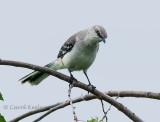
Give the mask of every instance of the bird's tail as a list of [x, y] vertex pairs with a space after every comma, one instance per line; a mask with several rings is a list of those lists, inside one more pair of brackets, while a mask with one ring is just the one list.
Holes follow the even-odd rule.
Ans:
[[[25, 83], [28, 82], [32, 85], [37, 85], [42, 81], [50, 75], [39, 71], [35, 71], [25, 76], [19, 80], [21, 83]], [[57, 60], [46, 65], [44, 66], [50, 68], [54, 70], [57, 70], [65, 68], [64, 67], [63, 63], [60, 58], [58, 59]]]

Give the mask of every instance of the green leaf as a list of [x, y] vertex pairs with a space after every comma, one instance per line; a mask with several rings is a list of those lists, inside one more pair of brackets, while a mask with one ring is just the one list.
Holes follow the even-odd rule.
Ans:
[[3, 118], [5, 117], [0, 114], [0, 122], [5, 122], [7, 121]]
[[[4, 100], [1, 93], [0, 91], [0, 100]], [[1, 121], [0, 120], [0, 122], [1, 122]]]
[[92, 118], [91, 120], [87, 120], [87, 122], [98, 122], [98, 117], [94, 118], [96, 119]]

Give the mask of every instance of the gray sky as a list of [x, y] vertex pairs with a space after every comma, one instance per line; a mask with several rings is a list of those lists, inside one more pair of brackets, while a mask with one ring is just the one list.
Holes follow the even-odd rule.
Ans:
[[[159, 92], [160, 80], [159, 72], [160, 72], [160, 23], [160, 13], [159, 0], [136, 0], [132, 1], [124, 0], [118, 1], [100, 0], [102, 1], [84, 0], [78, 1], [72, 0], [68, 1], [36, 0], [31, 0], [23, 1], [19, 0], [9, 1], [0, 1], [0, 58], [5, 59], [16, 60], [36, 64], [42, 66], [56, 59], [59, 50], [61, 46], [70, 36], [78, 31], [97, 24], [102, 25], [107, 31], [109, 36], [106, 44], [101, 43], [99, 52], [96, 60], [88, 72], [91, 82], [96, 86], [98, 90], [104, 91], [115, 90], [139, 90]], [[22, 85], [17, 81], [32, 70], [5, 66], [0, 66], [0, 84], [1, 82], [0, 89], [4, 97], [5, 101], [0, 103], [0, 111], [8, 121], [25, 112], [30, 111], [30, 109], [13, 109], [9, 107], [15, 106], [15, 107], [27, 105], [36, 106], [44, 106], [56, 103], [68, 99], [67, 94], [68, 84], [54, 77], [50, 77], [48, 78], [38, 86], [32, 87], [28, 84]], [[147, 99], [125, 98], [119, 98], [118, 101], [122, 103], [142, 118], [146, 122], [156, 121], [159, 120], [160, 106], [159, 101]], [[100, 101], [94, 101], [75, 104], [78, 119], [82, 120], [86, 120], [96, 116], [100, 118], [103, 116]], [[59, 122], [69, 122], [73, 121], [73, 117], [71, 107], [69, 106], [47, 116], [42, 122], [50, 121]], [[109, 122], [115, 122], [120, 120], [124, 122], [131, 122], [128, 118], [116, 109], [113, 106], [108, 115]], [[88, 93], [75, 87], [72, 91], [72, 98]], [[87, 80], [82, 72], [75, 72], [74, 75], [77, 79], [87, 84]], [[42, 114], [37, 115], [26, 119], [21, 122], [32, 121]], [[69, 75], [68, 70], [61, 70], [62, 73]], [[109, 104], [105, 103], [106, 110], [109, 106]], [[3, 109], [6, 104], [9, 109]]]

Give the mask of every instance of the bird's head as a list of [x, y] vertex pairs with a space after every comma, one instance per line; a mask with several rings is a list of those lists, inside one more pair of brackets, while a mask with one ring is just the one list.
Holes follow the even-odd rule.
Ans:
[[89, 37], [95, 42], [97, 43], [100, 42], [104, 42], [105, 44], [105, 39], [107, 38], [107, 34], [105, 29], [101, 26], [100, 25], [96, 25], [92, 27], [91, 27], [88, 32]]

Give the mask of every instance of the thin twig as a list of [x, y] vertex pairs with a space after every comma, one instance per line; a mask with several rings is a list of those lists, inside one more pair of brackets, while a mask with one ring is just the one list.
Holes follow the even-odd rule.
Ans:
[[[78, 87], [91, 93], [95, 95], [101, 99], [111, 104], [115, 107], [120, 111], [124, 113], [127, 116], [133, 121], [139, 122], [143, 122], [144, 121], [140, 118], [130, 110], [122, 104], [116, 101], [107, 95], [103, 94], [103, 93], [96, 89], [94, 90], [87, 85], [79, 81], [77, 81], [73, 80], [73, 85], [76, 87]], [[1, 58], [0, 63], [0, 65], [7, 65], [19, 67], [23, 67], [39, 71], [43, 72], [56, 77], [69, 83], [69, 79], [70, 79], [69, 77], [61, 73], [55, 71], [46, 67], [43, 67], [27, 63], [15, 61], [7, 60], [2, 60]]]
[[[143, 98], [155, 99], [160, 100], [160, 94], [158, 93], [149, 92], [141, 91], [110, 91], [108, 92], [103, 92], [106, 94], [112, 97], [117, 97], [115, 96], [119, 97], [117, 96], [122, 97], [120, 96], [124, 97], [128, 97]], [[31, 111], [28, 112], [22, 115], [17, 117], [11, 121], [9, 122], [16, 122], [25, 118], [32, 115], [42, 112], [44, 112], [51, 109], [52, 107], [52, 109], [57, 106], [58, 106], [60, 107], [55, 110], [55, 111], [67, 106], [70, 105], [69, 102], [70, 101], [64, 101], [66, 102], [61, 102], [48, 106], [38, 109]], [[72, 100], [73, 103], [83, 102], [84, 101], [88, 101], [93, 100], [98, 98], [94, 95], [89, 94], [89, 95], [87, 94], [85, 95], [81, 96]], [[66, 104], [61, 104], [64, 103]]]
[[[56, 106], [52, 108], [47, 112], [32, 122], [38, 122], [48, 115], [55, 111], [56, 110], [60, 108], [64, 108], [61, 106], [65, 106], [67, 102], [67, 101], [63, 103]], [[13, 122], [18, 122], [16, 121], [10, 121]]]
[[104, 105], [102, 100], [100, 100], [101, 102], [102, 108], [104, 115], [104, 116], [101, 120], [101, 121], [105, 120], [103, 119], [106, 118], [106, 122], [108, 121], [108, 119], [106, 115], [105, 108], [104, 110]]
[[[106, 118], [106, 122], [108, 121], [107, 115], [108, 113], [111, 109], [112, 106], [111, 103], [107, 111], [105, 113], [104, 108], [104, 107], [103, 107], [103, 108], [104, 115], [100, 121], [101, 121], [105, 120], [103, 119]], [[119, 97], [119, 93], [118, 95], [115, 99], [116, 101]], [[102, 105], [105, 106], [103, 105], [103, 101], [102, 100]]]
[[100, 122], [104, 120], [104, 118], [106, 118], [106, 122], [108, 121], [107, 115], [108, 113], [111, 109], [112, 105], [110, 105], [108, 109], [105, 113], [101, 120], [100, 121]]
[[69, 84], [68, 97], [70, 102], [70, 106], [71, 105], [74, 118], [74, 122], [77, 122], [78, 121], [77, 116], [75, 110], [75, 106], [74, 108], [73, 103], [71, 97], [71, 89], [73, 88], [73, 84]]

